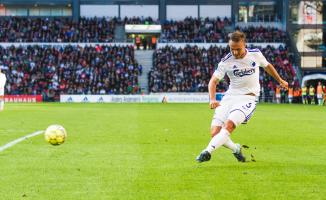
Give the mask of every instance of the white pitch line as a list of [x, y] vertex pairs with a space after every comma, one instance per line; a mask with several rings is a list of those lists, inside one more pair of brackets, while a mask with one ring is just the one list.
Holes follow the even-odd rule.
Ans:
[[13, 146], [16, 144], [21, 142], [29, 138], [42, 134], [45, 131], [37, 131], [33, 133], [32, 133], [17, 139], [10, 142], [0, 147], [0, 152], [4, 151], [4, 150]]

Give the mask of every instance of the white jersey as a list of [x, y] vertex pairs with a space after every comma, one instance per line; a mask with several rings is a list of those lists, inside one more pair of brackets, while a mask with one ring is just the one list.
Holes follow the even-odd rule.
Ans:
[[227, 95], [242, 95], [252, 93], [258, 96], [260, 91], [259, 76], [259, 67], [266, 67], [269, 63], [259, 49], [246, 49], [247, 52], [244, 58], [240, 59], [235, 59], [230, 52], [222, 59], [214, 73], [213, 76], [220, 80], [225, 76], [225, 74], [229, 77], [230, 81], [229, 89], [224, 93]]
[[4, 95], [4, 89], [6, 81], [6, 77], [5, 74], [4, 74], [0, 72], [0, 95]]

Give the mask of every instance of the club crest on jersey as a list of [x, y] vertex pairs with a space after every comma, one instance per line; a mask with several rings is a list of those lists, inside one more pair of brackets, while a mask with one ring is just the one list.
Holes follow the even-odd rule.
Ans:
[[234, 76], [240, 77], [247, 76], [251, 75], [255, 73], [255, 68], [251, 68], [253, 69], [240, 69], [242, 70], [237, 69], [233, 71]]
[[233, 69], [236, 69], [238, 67], [235, 65], [234, 64]]
[[255, 61], [254, 63], [253, 61], [251, 64], [252, 67], [255, 67], [256, 65]]

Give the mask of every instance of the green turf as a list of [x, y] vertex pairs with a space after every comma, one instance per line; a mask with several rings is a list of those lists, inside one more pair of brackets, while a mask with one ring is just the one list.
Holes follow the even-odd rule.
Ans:
[[260, 104], [249, 124], [238, 128], [232, 136], [234, 141], [249, 145], [251, 148], [245, 153], [254, 154], [257, 162], [238, 163], [228, 149], [221, 148], [214, 153], [210, 162], [199, 164], [195, 162], [195, 157], [209, 142], [209, 129], [212, 113], [206, 104], [6, 104], [5, 111], [0, 113], [0, 146], [15, 139], [38, 130], [44, 130], [49, 124], [61, 124], [67, 129], [68, 137], [66, 143], [60, 146], [51, 146], [45, 142], [42, 135], [24, 141], [0, 153], [0, 199], [62, 200], [137, 199], [257, 199], [285, 199], [326, 199], [326, 108], [315, 106]]

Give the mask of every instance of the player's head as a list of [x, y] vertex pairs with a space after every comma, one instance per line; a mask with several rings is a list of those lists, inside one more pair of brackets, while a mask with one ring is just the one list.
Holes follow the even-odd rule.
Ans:
[[229, 34], [229, 45], [231, 54], [237, 59], [242, 58], [246, 55], [246, 37], [244, 33], [240, 31], [236, 31], [234, 32]]

